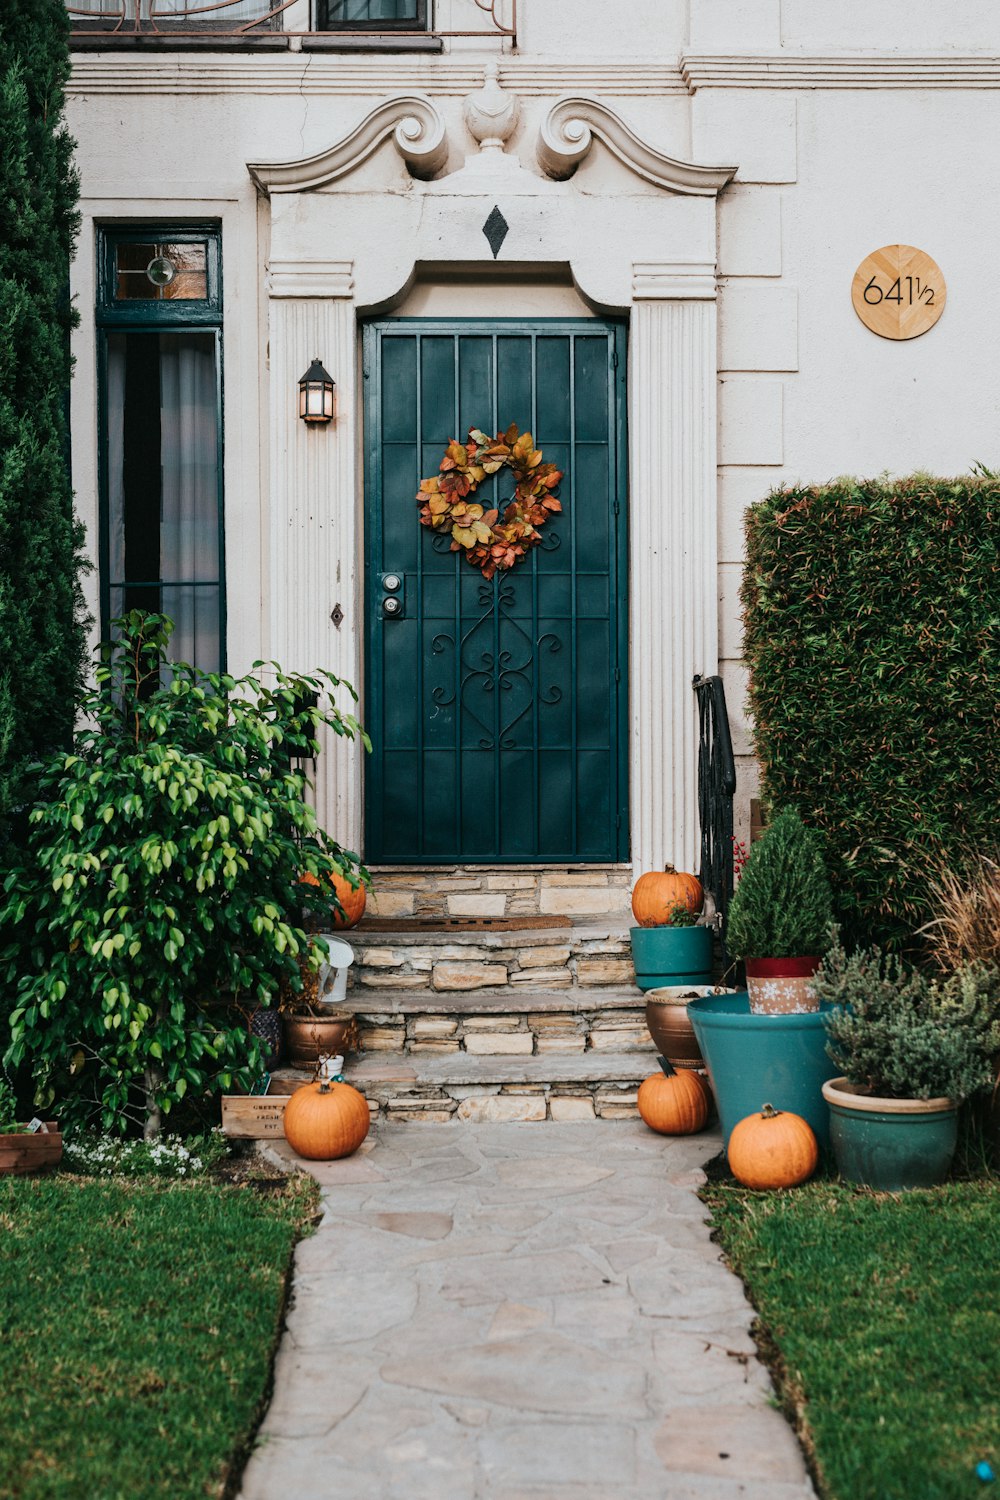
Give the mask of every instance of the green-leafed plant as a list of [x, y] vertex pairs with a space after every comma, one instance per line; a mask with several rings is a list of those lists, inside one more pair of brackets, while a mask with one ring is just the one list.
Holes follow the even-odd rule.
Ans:
[[1000, 778], [1000, 482], [990, 475], [941, 480], [916, 476], [892, 482], [843, 479], [826, 486], [778, 491], [747, 512], [747, 558], [742, 591], [751, 706], [765, 799], [774, 806], [794, 805], [823, 836], [839, 916], [846, 930], [863, 942], [902, 947], [934, 912], [932, 881], [945, 866], [960, 872], [963, 852], [996, 850], [996, 791]]
[[17, 1128], [17, 1108], [16, 1097], [13, 1090], [5, 1078], [0, 1077], [0, 1133], [11, 1131]]
[[271, 1004], [282, 983], [301, 988], [300, 959], [318, 967], [326, 945], [308, 931], [308, 912], [321, 924], [333, 898], [328, 877], [357, 863], [321, 831], [305, 798], [306, 775], [293, 761], [318, 752], [317, 727], [367, 741], [354, 715], [340, 712], [330, 696], [318, 707], [304, 694], [354, 690], [326, 672], [307, 679], [258, 663], [267, 673], [237, 680], [166, 663], [170, 621], [136, 612], [115, 624], [121, 636], [103, 651], [95, 689], [83, 699], [84, 728], [73, 755], [56, 755], [39, 769], [27, 851], [6, 878], [0, 916], [0, 968], [14, 996], [8, 1064], [30, 1061], [37, 1087], [36, 1107], [57, 1106], [64, 1121], [122, 1129], [139, 1119], [148, 1138], [158, 1135], [165, 1116], [184, 1095], [248, 1085], [261, 1068], [260, 1044], [250, 1036], [240, 1007]]
[[770, 958], [811, 956], [823, 953], [828, 945], [832, 914], [831, 890], [819, 837], [805, 826], [794, 808], [781, 813], [753, 846], [744, 866], [727, 914], [726, 948], [736, 958]]
[[827, 1020], [829, 1056], [850, 1082], [878, 1097], [924, 1099], [944, 1096], [960, 1102], [992, 1083], [991, 1055], [1000, 1047], [1000, 972], [983, 965], [968, 966], [943, 979], [930, 979], [923, 972], [907, 970], [899, 956], [874, 949], [859, 950], [848, 957], [838, 939], [829, 950], [812, 984], [818, 999], [836, 1007]]
[[669, 927], [692, 927], [698, 925], [698, 914], [691, 911], [681, 903], [675, 903], [669, 910], [662, 925]]

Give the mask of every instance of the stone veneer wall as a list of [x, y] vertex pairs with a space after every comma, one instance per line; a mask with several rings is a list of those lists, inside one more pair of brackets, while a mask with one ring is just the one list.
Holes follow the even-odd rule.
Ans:
[[463, 1052], [471, 1055], [521, 1057], [546, 1054], [573, 1055], [591, 1051], [601, 1053], [648, 1052], [653, 1045], [642, 1009], [601, 1009], [596, 999], [593, 1009], [558, 1012], [487, 1014], [465, 1011], [446, 1015], [357, 1013], [362, 1053], [451, 1054]]
[[368, 900], [370, 914], [388, 918], [505, 917], [546, 914], [576, 918], [628, 916], [633, 873], [628, 866], [596, 867], [585, 870], [530, 870], [513, 867], [507, 872], [494, 867], [428, 870], [373, 869], [373, 889]]
[[352, 993], [365, 990], [430, 991], [442, 994], [507, 987], [518, 991], [630, 986], [635, 982], [628, 934], [618, 931], [565, 928], [544, 932], [463, 934], [474, 941], [448, 942], [446, 934], [415, 935], [350, 933], [349, 937], [356, 956], [348, 977]]

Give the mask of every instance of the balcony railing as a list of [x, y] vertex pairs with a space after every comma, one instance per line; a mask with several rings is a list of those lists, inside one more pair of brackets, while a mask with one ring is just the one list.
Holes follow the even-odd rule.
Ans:
[[238, 41], [300, 39], [300, 43], [352, 40], [355, 45], [409, 45], [452, 38], [497, 38], [517, 43], [517, 0], [468, 0], [470, 19], [478, 12], [485, 18], [482, 24], [462, 29], [434, 28], [429, 10], [434, 0], [405, 0], [395, 5], [378, 0], [368, 5], [360, 0], [66, 0], [73, 43], [201, 40]]

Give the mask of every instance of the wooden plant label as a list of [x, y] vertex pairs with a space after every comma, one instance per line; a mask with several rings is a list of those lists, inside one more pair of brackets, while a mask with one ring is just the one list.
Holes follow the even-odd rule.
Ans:
[[928, 254], [912, 246], [896, 244], [885, 246], [867, 256], [856, 270], [852, 285], [852, 301], [859, 318], [875, 334], [891, 340], [908, 340], [927, 332], [937, 321], [944, 309], [946, 298], [946, 286], [940, 268]]

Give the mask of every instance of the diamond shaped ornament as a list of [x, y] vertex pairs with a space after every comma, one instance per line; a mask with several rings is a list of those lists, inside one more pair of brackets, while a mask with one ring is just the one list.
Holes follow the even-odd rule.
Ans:
[[495, 205], [482, 228], [495, 260], [509, 231], [509, 226], [498, 206]]

